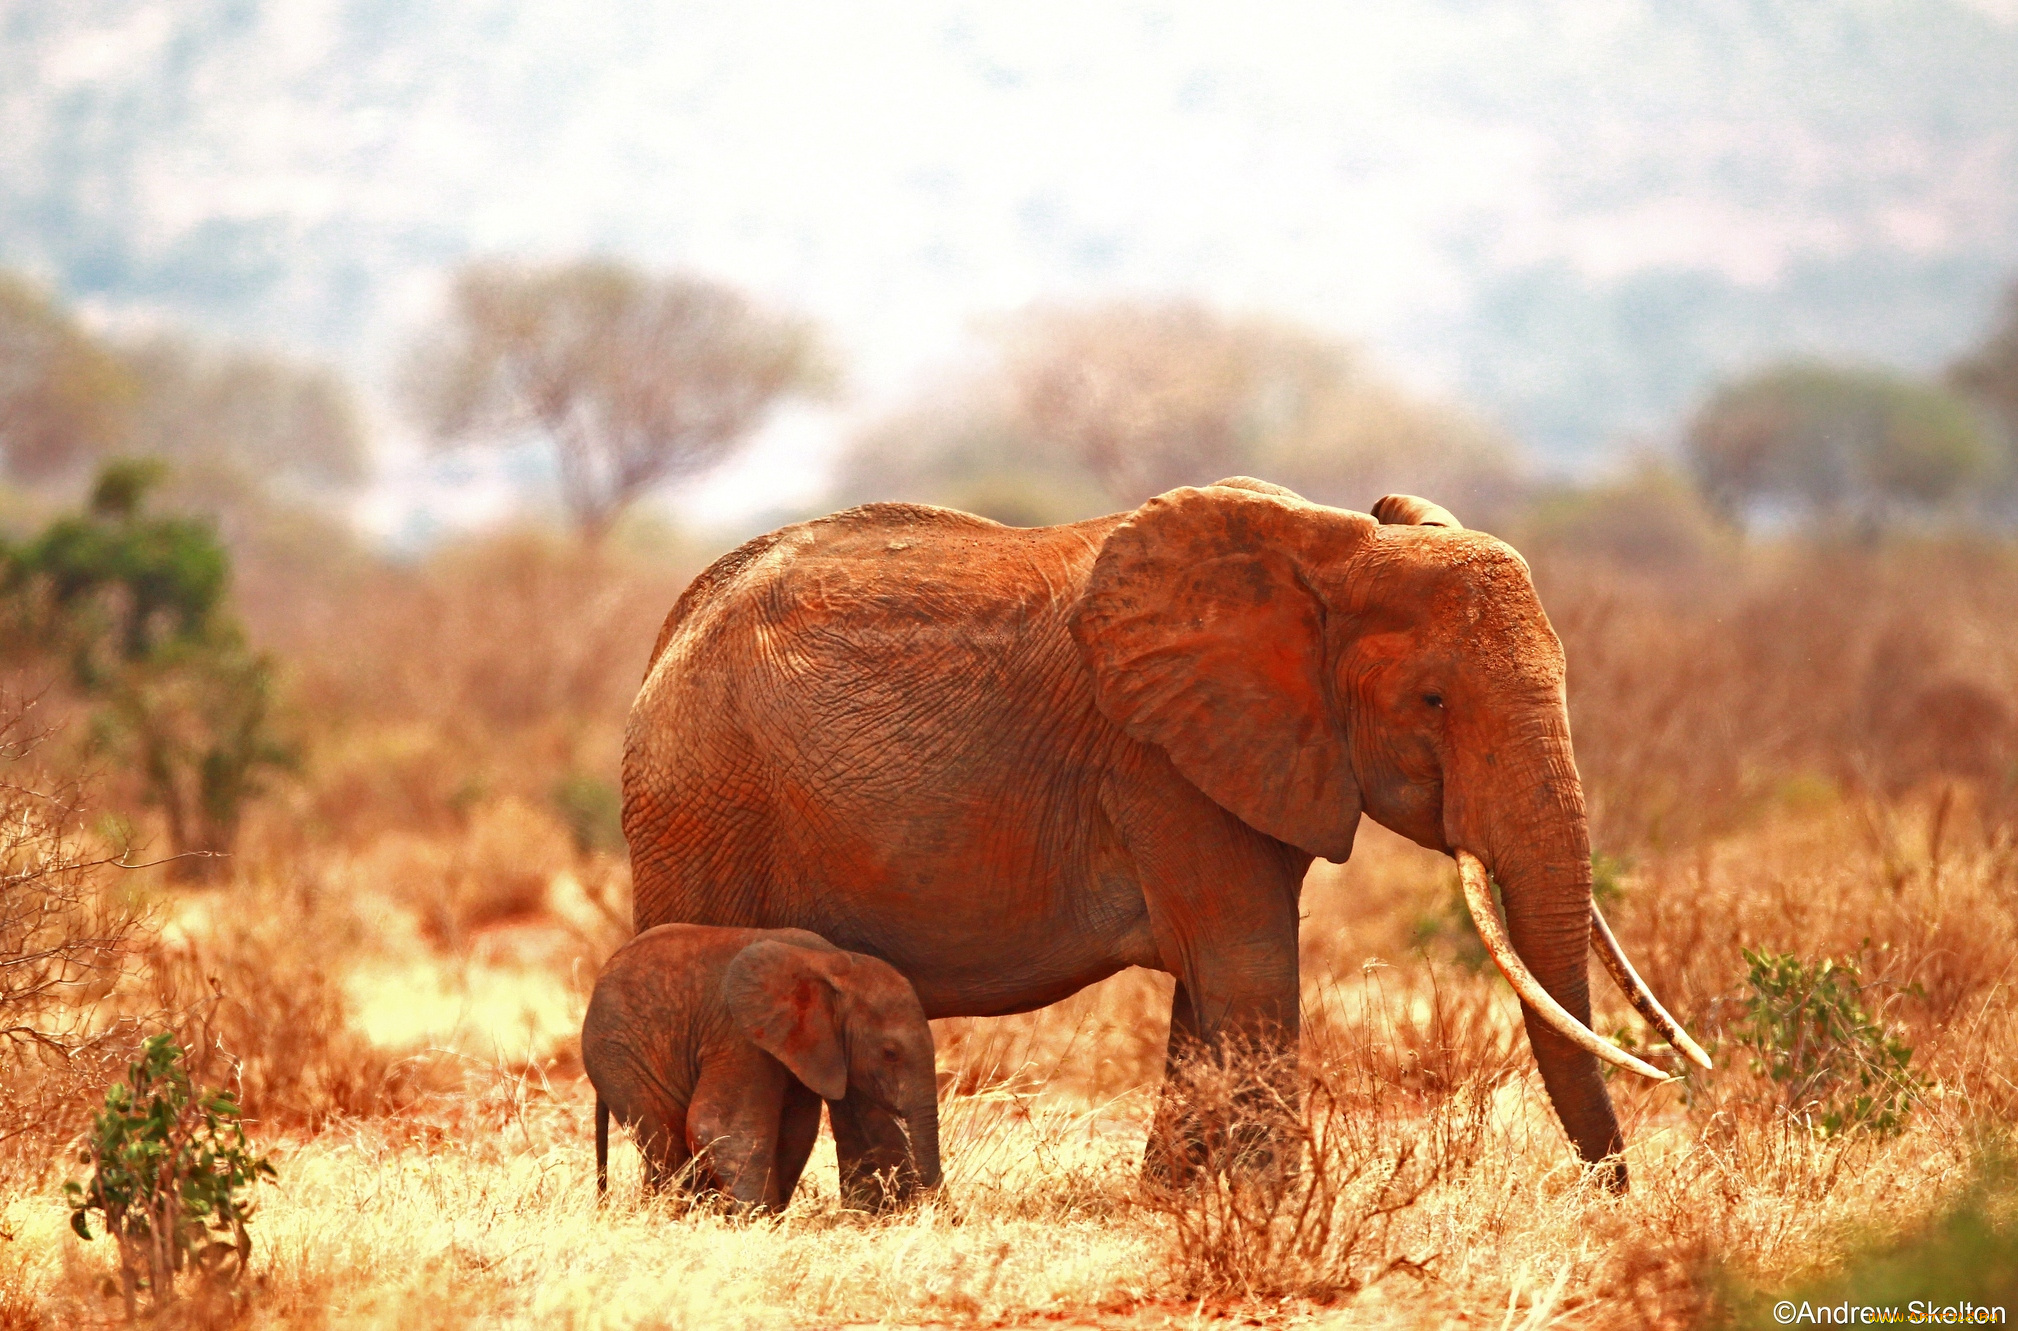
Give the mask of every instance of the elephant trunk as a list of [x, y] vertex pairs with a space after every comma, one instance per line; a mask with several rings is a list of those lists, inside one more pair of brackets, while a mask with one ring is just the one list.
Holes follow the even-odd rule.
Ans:
[[[1500, 885], [1509, 938], [1520, 964], [1567, 1015], [1587, 1029], [1591, 1016], [1587, 955], [1592, 937], [1592, 873], [1587, 822], [1582, 791], [1571, 756], [1566, 724], [1546, 726], [1514, 761], [1496, 771], [1488, 816], [1453, 827], [1452, 847], [1474, 852]], [[1524, 1026], [1552, 1104], [1580, 1155], [1588, 1162], [1609, 1161], [1607, 1182], [1617, 1189], [1625, 1186], [1624, 1165], [1615, 1159], [1624, 1142], [1595, 1053], [1552, 1025], [1532, 1001], [1523, 1001]]]
[[[1587, 961], [1591, 932], [1591, 869], [1588, 850], [1556, 846], [1534, 857], [1502, 856], [1496, 874], [1501, 886], [1509, 933], [1514, 949], [1544, 990], [1575, 1020], [1587, 1028], [1592, 1020]], [[1617, 1155], [1625, 1144], [1595, 1055], [1549, 1023], [1533, 1004], [1523, 1004], [1524, 1024], [1548, 1094], [1568, 1134], [1585, 1160], [1595, 1162]], [[1574, 842], [1588, 847], [1580, 834]]]

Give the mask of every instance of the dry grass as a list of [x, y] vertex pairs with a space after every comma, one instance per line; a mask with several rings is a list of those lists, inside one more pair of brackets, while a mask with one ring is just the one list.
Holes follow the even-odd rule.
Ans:
[[[941, 1023], [947, 1191], [932, 1207], [875, 1220], [838, 1209], [830, 1147], [823, 1143], [804, 1191], [782, 1217], [750, 1221], [639, 1204], [635, 1154], [620, 1146], [612, 1211], [593, 1210], [587, 1097], [567, 1048], [584, 997], [559, 923], [543, 925], [553, 950], [490, 944], [513, 925], [485, 931], [469, 955], [444, 955], [424, 936], [417, 911], [383, 900], [360, 913], [385, 925], [381, 946], [353, 953], [340, 1007], [376, 1051], [305, 1042], [298, 1075], [321, 1087], [343, 1080], [305, 1065], [421, 1069], [403, 1092], [359, 1112], [284, 1113], [262, 1124], [282, 1176], [264, 1195], [246, 1314], [259, 1326], [514, 1324], [611, 1327], [1064, 1322], [1137, 1327], [1256, 1315], [1267, 1322], [1402, 1325], [1459, 1320], [1600, 1326], [1685, 1325], [1714, 1312], [1731, 1279], [1776, 1289], [1825, 1272], [1868, 1235], [1906, 1230], [1966, 1183], [1983, 1134], [2011, 1131], [2018, 1005], [2007, 970], [2018, 938], [2018, 866], [2007, 843], [1949, 834], [1938, 864], [1924, 854], [1931, 813], [1888, 809], [1890, 837], [1871, 839], [1869, 813], [1845, 805], [1780, 818], [1703, 856], [1651, 859], [1627, 880], [1614, 914], [1627, 945], [1714, 1043], [1743, 978], [1734, 946], [1806, 940], [1811, 951], [1853, 950], [1867, 933], [1898, 977], [1919, 977], [1924, 994], [1891, 1007], [1934, 1085], [1899, 1136], [1821, 1139], [1774, 1110], [1775, 1090], [1729, 1054], [1689, 1092], [1617, 1081], [1635, 1188], [1623, 1199], [1592, 1190], [1574, 1166], [1525, 1055], [1514, 1002], [1494, 975], [1469, 970], [1440, 939], [1414, 954], [1398, 948], [1445, 886], [1440, 865], [1370, 827], [1354, 865], [1312, 875], [1306, 1073], [1320, 1090], [1303, 1113], [1320, 1137], [1292, 1191], [1320, 1183], [1325, 1234], [1231, 1216], [1225, 1189], [1176, 1212], [1138, 1196], [1136, 1178], [1161, 1043], [1160, 985], [1125, 974], [1057, 1010], [1014, 1019]], [[15, 1183], [0, 1204], [0, 1275], [50, 1327], [105, 1323], [118, 1313], [103, 1285], [109, 1256], [68, 1238], [48, 1175]], [[1678, 904], [1702, 920], [1698, 935], [1677, 931]], [[1604, 1020], [1629, 1021], [1609, 994]]]

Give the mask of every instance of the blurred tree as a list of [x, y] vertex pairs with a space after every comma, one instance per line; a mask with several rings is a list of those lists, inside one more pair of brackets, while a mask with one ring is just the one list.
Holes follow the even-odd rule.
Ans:
[[1566, 488], [1536, 496], [1519, 517], [1514, 540], [1530, 559], [1558, 553], [1579, 561], [1595, 557], [1618, 567], [1697, 574], [1731, 552], [1733, 542], [1729, 526], [1718, 521], [1689, 480], [1652, 459], [1642, 459], [1630, 473], [1587, 487]]
[[181, 337], [159, 336], [130, 348], [124, 355], [137, 388], [126, 451], [171, 461], [177, 497], [207, 511], [227, 509], [275, 489], [317, 499], [354, 488], [367, 477], [367, 452], [359, 412], [348, 386], [331, 370], [258, 353], [208, 347]]
[[0, 272], [0, 461], [14, 478], [31, 483], [61, 477], [118, 448], [124, 438], [136, 387], [129, 369], [116, 354], [87, 333], [47, 295], [17, 278]]
[[1699, 410], [1688, 428], [1687, 447], [1692, 472], [1706, 499], [1727, 517], [1741, 520], [1760, 507], [1792, 508], [1815, 520], [1880, 523], [1902, 511], [1938, 509], [1967, 499], [1995, 477], [1998, 455], [1966, 404], [1941, 388], [1889, 370], [1795, 363], [1773, 367], [1717, 391]]
[[241, 552], [256, 531], [269, 546], [283, 531], [301, 527], [310, 516], [288, 499], [323, 502], [365, 480], [368, 459], [360, 416], [347, 385], [331, 370], [261, 353], [209, 346], [179, 334], [160, 334], [130, 345], [93, 337], [45, 294], [0, 273], [0, 464], [11, 478], [60, 493], [84, 477], [100, 460], [111, 455], [159, 457], [173, 464], [162, 487], [177, 505], [212, 516]]
[[947, 505], [1015, 526], [1040, 526], [1072, 521], [1098, 514], [1114, 506], [1106, 491], [1064, 447], [1033, 435], [1029, 424], [1014, 411], [1000, 373], [951, 379], [930, 395], [870, 425], [850, 441], [836, 468], [833, 499], [842, 504], [894, 499]]
[[1982, 345], [1956, 361], [1948, 370], [1948, 381], [1955, 389], [1980, 402], [1994, 414], [2003, 428], [2008, 444], [2018, 450], [2018, 282], [2014, 282], [2007, 292], [2000, 324], [1987, 335]]
[[1031, 434], [1063, 445], [1122, 504], [1131, 505], [1179, 484], [1205, 484], [1228, 474], [1250, 473], [1284, 484], [1322, 502], [1364, 507], [1392, 489], [1421, 493], [1475, 511], [1512, 488], [1512, 453], [1497, 435], [1453, 409], [1417, 398], [1376, 375], [1357, 351], [1311, 331], [1267, 320], [1227, 318], [1191, 301], [1040, 308], [1011, 323], [1001, 336], [1012, 402]]
[[1263, 320], [1227, 318], [1193, 302], [1171, 301], [1037, 308], [996, 329], [994, 363], [856, 438], [843, 458], [838, 481], [847, 498], [910, 498], [953, 504], [1010, 522], [1059, 521], [1136, 503], [1170, 488], [1245, 473], [1282, 483], [1320, 502], [1363, 508], [1391, 490], [1419, 492], [1451, 504], [1469, 521], [1501, 508], [1516, 485], [1513, 453], [1499, 437], [1455, 410], [1414, 397], [1373, 373], [1355, 351], [1307, 330]]
[[[246, 804], [261, 791], [267, 771], [292, 765], [295, 751], [273, 734], [273, 667], [266, 655], [252, 651], [223, 603], [229, 579], [229, 560], [207, 521], [147, 515], [144, 500], [166, 473], [160, 461], [127, 459], [110, 462], [99, 476], [86, 513], [58, 519], [25, 548], [0, 551], [0, 582], [18, 646], [31, 644], [66, 655], [70, 683], [98, 706], [93, 718], [93, 737], [141, 786], [143, 800], [163, 811], [173, 855], [206, 857], [231, 850]], [[205, 876], [211, 861], [195, 857], [180, 862], [184, 875]]]
[[452, 445], [535, 430], [548, 436], [556, 449], [564, 501], [584, 537], [597, 542], [626, 507], [650, 487], [700, 474], [730, 455], [782, 395], [823, 388], [828, 380], [809, 328], [800, 321], [762, 313], [731, 288], [688, 277], [652, 278], [617, 262], [585, 261], [541, 270], [489, 262], [466, 267], [456, 279], [448, 327], [436, 342], [423, 347], [405, 384], [406, 396], [440, 443]]

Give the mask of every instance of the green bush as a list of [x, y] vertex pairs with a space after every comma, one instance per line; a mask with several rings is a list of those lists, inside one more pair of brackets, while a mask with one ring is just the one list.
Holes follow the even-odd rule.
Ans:
[[96, 1115], [80, 1160], [92, 1168], [88, 1181], [66, 1183], [73, 1232], [86, 1241], [93, 1239], [89, 1221], [94, 1211], [118, 1246], [123, 1292], [129, 1320], [137, 1315], [137, 1291], [145, 1289], [155, 1310], [174, 1302], [176, 1276], [190, 1269], [211, 1285], [235, 1281], [251, 1253], [247, 1223], [254, 1207], [239, 1195], [261, 1178], [277, 1177], [268, 1160], [252, 1153], [233, 1094], [225, 1090], [196, 1091], [183, 1064], [183, 1052], [170, 1035], [160, 1033], [144, 1042], [140, 1060], [130, 1065], [126, 1079], [108, 1088], [104, 1110]]
[[[1828, 958], [1812, 964], [1790, 953], [1744, 950], [1750, 992], [1731, 1031], [1738, 1043], [1752, 1051], [1752, 1069], [1780, 1086], [1780, 1102], [1788, 1112], [1806, 1118], [1818, 1132], [1830, 1135], [1857, 1128], [1888, 1136], [1902, 1129], [1924, 1081], [1910, 1069], [1911, 1049], [1866, 1007], [1865, 995], [1877, 985], [1865, 982], [1855, 958]], [[1899, 992], [1917, 994], [1916, 985]]]

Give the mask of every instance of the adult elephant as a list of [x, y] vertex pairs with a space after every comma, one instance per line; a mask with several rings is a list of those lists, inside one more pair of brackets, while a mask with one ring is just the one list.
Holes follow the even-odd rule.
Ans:
[[[1174, 974], [1173, 1056], [1189, 1036], [1210, 1045], [1243, 1033], [1290, 1044], [1298, 1028], [1298, 894], [1311, 859], [1347, 860], [1360, 814], [1458, 859], [1483, 935], [1527, 1004], [1526, 1027], [1552, 1103], [1585, 1161], [1615, 1157], [1623, 1141], [1597, 1062], [1600, 1056], [1661, 1076], [1590, 1033], [1586, 959], [1595, 920], [1584, 800], [1571, 751], [1561, 650], [1518, 554], [1423, 500], [1389, 495], [1372, 516], [1316, 505], [1267, 482], [1236, 478], [1162, 494], [1134, 511], [1052, 528], [1018, 529], [947, 509], [878, 503], [782, 529], [744, 544], [694, 580], [668, 617], [627, 728], [623, 796], [638, 929], [668, 922], [803, 928], [891, 963], [913, 982], [929, 1017], [1001, 1015], [1045, 1006], [1132, 964]], [[1611, 945], [1607, 956], [1643, 1011], [1684, 1042]], [[1508, 928], [1502, 932], [1485, 883], [1500, 881]]]

